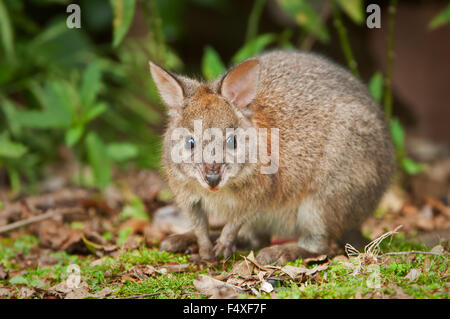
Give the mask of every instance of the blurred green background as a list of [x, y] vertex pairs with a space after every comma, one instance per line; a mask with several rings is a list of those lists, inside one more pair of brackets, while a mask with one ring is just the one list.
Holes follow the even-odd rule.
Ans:
[[[77, 1], [55, 0], [0, 0], [0, 187], [10, 187], [14, 193], [39, 191], [39, 180], [55, 172], [55, 167], [63, 167], [74, 184], [104, 188], [112, 181], [115, 172], [130, 169], [159, 169], [160, 138], [165, 122], [165, 109], [161, 104], [148, 70], [148, 61], [153, 60], [170, 70], [211, 80], [233, 64], [270, 48], [313, 50], [322, 53], [347, 66], [367, 84], [373, 96], [386, 110], [400, 165], [406, 173], [413, 174], [423, 169], [422, 165], [407, 157], [404, 150], [404, 130], [398, 119], [390, 116], [402, 113], [402, 102], [393, 110], [393, 97], [390, 78], [392, 74], [392, 60], [389, 54], [393, 50], [395, 14], [389, 15], [388, 7], [399, 9], [397, 1], [379, 1], [383, 17], [383, 42], [387, 46], [381, 50], [387, 61], [384, 65], [376, 62], [363, 40], [371, 30], [366, 27], [366, 5], [370, 3], [359, 0], [312, 1], [308, 0], [232, 0], [89, 0]], [[437, 8], [423, 29], [430, 33], [448, 26], [450, 8], [447, 1], [429, 1]], [[69, 29], [65, 22], [70, 14], [65, 11], [70, 2], [81, 7], [81, 29]], [[411, 1], [420, 7], [421, 1]]]

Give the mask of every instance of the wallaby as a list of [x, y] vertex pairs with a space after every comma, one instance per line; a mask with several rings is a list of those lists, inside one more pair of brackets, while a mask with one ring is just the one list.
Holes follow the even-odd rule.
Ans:
[[[267, 235], [299, 236], [298, 243], [270, 246], [260, 250], [256, 259], [262, 263], [285, 262], [318, 254], [328, 254], [347, 234], [358, 233], [362, 222], [372, 213], [389, 183], [395, 167], [394, 152], [381, 107], [373, 100], [365, 86], [345, 69], [316, 54], [293, 51], [268, 52], [241, 62], [214, 81], [209, 83], [170, 73], [150, 61], [151, 73], [162, 100], [168, 107], [169, 121], [163, 144], [163, 163], [169, 186], [173, 193], [176, 203], [191, 219], [194, 231], [166, 238], [161, 247], [171, 251], [182, 251], [197, 240], [200, 258], [210, 260], [223, 253], [226, 259], [234, 250], [238, 236], [248, 238], [255, 248], [263, 243], [257, 240]], [[268, 156], [276, 155], [277, 167], [276, 172], [262, 173], [262, 169], [269, 165], [260, 160], [239, 162], [211, 161], [173, 161], [174, 146], [180, 144], [173, 137], [177, 129], [184, 128], [184, 133], [179, 134], [184, 143], [179, 154], [192, 159], [197, 148], [204, 146], [206, 142], [195, 131], [195, 122], [201, 121], [201, 131], [214, 128], [224, 134], [222, 149], [227, 155], [236, 152], [237, 144], [247, 139], [235, 130], [234, 135], [226, 136], [229, 128], [253, 129], [267, 129]], [[208, 229], [208, 216], [219, 215], [227, 221], [215, 244], [212, 243]], [[276, 128], [278, 132], [277, 143], [274, 147], [270, 140]]]

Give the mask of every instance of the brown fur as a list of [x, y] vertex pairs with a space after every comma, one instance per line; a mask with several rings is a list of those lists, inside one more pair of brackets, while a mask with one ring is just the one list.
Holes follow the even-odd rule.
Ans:
[[[273, 51], [243, 62], [212, 83], [202, 83], [179, 75], [171, 85], [179, 85], [183, 88], [182, 104], [170, 107], [170, 120], [164, 140], [164, 150], [163, 161], [169, 184], [177, 203], [191, 218], [198, 241], [200, 254], [204, 259], [212, 258], [212, 244], [208, 234], [208, 216], [217, 214], [229, 220], [216, 244], [216, 252], [230, 253], [238, 235], [269, 233], [300, 236], [296, 254], [289, 245], [285, 258], [291, 259], [308, 253], [328, 253], [334, 242], [339, 241], [345, 233], [358, 229], [363, 220], [372, 213], [389, 182], [394, 169], [394, 153], [380, 106], [373, 101], [365, 86], [344, 69], [315, 54], [295, 52]], [[194, 173], [195, 164], [174, 164], [170, 158], [171, 141], [169, 136], [174, 128], [183, 126], [193, 131], [193, 120], [202, 119], [204, 124], [203, 128], [252, 127], [279, 128], [279, 168], [276, 174], [266, 175], [260, 174], [259, 168], [261, 164], [236, 164], [229, 169], [235, 173], [215, 192], [200, 184]], [[258, 257], [266, 262], [277, 260], [284, 247], [280, 247], [275, 255], [274, 248], [262, 250]], [[178, 92], [176, 88], [167, 88], [166, 78], [162, 84], [155, 81], [160, 91]], [[165, 71], [152, 67], [152, 74]]]

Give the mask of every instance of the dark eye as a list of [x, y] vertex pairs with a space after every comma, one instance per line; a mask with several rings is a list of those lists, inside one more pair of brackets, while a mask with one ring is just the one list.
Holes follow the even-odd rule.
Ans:
[[230, 149], [236, 149], [237, 145], [236, 136], [234, 135], [230, 136], [229, 136], [226, 141], [226, 147]]
[[195, 146], [195, 142], [193, 138], [194, 137], [189, 137], [186, 139], [186, 143], [185, 145], [186, 149], [193, 149]]

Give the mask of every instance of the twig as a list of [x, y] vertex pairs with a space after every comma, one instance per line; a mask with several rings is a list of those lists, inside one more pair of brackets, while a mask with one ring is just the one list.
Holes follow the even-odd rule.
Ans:
[[386, 121], [389, 125], [391, 120], [393, 99], [392, 94], [392, 74], [394, 55], [393, 43], [394, 41], [395, 16], [396, 12], [397, 0], [390, 0], [389, 7], [389, 25], [387, 41], [386, 71], [385, 74], [385, 84], [384, 105], [384, 109]]
[[343, 23], [342, 17], [340, 11], [340, 10], [334, 0], [332, 0], [333, 18], [336, 29], [338, 33], [340, 44], [348, 65], [353, 74], [358, 78], [360, 78], [357, 66], [357, 63], [353, 55], [352, 48], [351, 50], [350, 42], [348, 38], [347, 31]]
[[251, 11], [251, 13], [249, 17], [247, 30], [245, 39], [246, 43], [254, 39], [256, 36], [258, 32], [258, 26], [259, 22], [266, 0], [256, 0]]
[[122, 299], [136, 299], [146, 297], [154, 296], [162, 294], [160, 292], [156, 292], [156, 293], [143, 294], [130, 296], [129, 297], [121, 298]]
[[417, 251], [412, 250], [412, 251], [394, 252], [385, 253], [381, 256], [398, 255], [402, 255], [417, 254], [431, 255], [442, 256], [450, 255], [450, 253], [441, 253], [433, 252]]
[[73, 207], [71, 208], [65, 208], [53, 209], [43, 214], [38, 215], [33, 217], [22, 220], [0, 227], [0, 234], [3, 233], [34, 223], [59, 215], [68, 214], [66, 213], [82, 212], [83, 210], [79, 207]]

